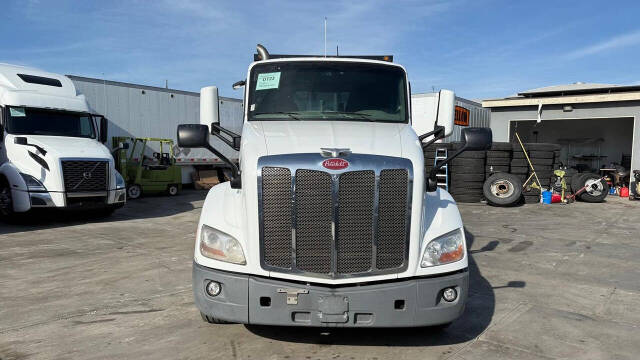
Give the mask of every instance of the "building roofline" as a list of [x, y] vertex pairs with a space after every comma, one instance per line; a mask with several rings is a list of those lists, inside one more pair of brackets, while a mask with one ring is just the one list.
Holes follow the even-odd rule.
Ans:
[[607, 86], [586, 88], [570, 89], [546, 90], [535, 91], [535, 89], [518, 93], [519, 96], [524, 97], [545, 97], [560, 96], [575, 95], [598, 94], [606, 94], [626, 92], [640, 91], [640, 85], [616, 85], [612, 86]]
[[[123, 82], [94, 78], [72, 75], [65, 75], [72, 80], [84, 81], [86, 82], [116, 86], [139, 89], [144, 90], [156, 91], [169, 93], [186, 95], [191, 96], [195, 96], [199, 97], [201, 95], [197, 92], [196, 92], [167, 88], [152, 86]], [[239, 99], [219, 96], [220, 100], [242, 102], [242, 99]]]
[[528, 106], [549, 105], [554, 104], [558, 105], [565, 104], [588, 103], [610, 102], [633, 101], [640, 101], [640, 91], [636, 91], [634, 92], [626, 92], [606, 94], [593, 94], [569, 96], [543, 97], [534, 98], [530, 97], [522, 97], [498, 99], [490, 99], [482, 101], [482, 106], [489, 108], [523, 106]]

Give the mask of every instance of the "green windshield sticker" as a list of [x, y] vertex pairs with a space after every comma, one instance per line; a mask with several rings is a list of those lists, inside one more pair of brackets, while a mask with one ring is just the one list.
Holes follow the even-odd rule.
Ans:
[[273, 73], [268, 73], [258, 74], [256, 86], [256, 90], [276, 89], [279, 87], [279, 83], [281, 72], [275, 72]]
[[12, 108], [14, 107], [10, 108], [10, 115], [13, 117], [24, 117], [26, 116], [25, 109], [23, 108]]

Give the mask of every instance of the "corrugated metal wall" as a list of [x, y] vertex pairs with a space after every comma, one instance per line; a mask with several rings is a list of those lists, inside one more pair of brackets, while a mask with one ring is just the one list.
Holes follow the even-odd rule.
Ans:
[[[91, 107], [96, 113], [104, 115], [109, 121], [109, 136], [151, 137], [168, 138], [176, 140], [176, 129], [178, 124], [185, 123], [199, 123], [199, 93], [190, 92], [95, 79], [75, 76], [70, 76], [78, 92], [85, 95]], [[237, 133], [241, 133], [243, 117], [242, 100], [221, 97], [220, 112], [221, 126]], [[214, 159], [214, 155], [203, 149], [184, 149], [179, 157]], [[216, 146], [219, 140], [212, 137], [212, 144], [225, 155], [232, 158], [237, 158], [237, 152], [222, 144]], [[108, 146], [112, 145], [110, 139]], [[155, 151], [160, 150], [150, 147]]]
[[[491, 114], [490, 110], [481, 106], [481, 104], [462, 98], [456, 96], [456, 105], [464, 108], [470, 110], [469, 127], [479, 127], [490, 128], [490, 120]], [[454, 125], [454, 131], [452, 135], [444, 140], [447, 142], [454, 142], [461, 141], [462, 137], [461, 133], [465, 126]]]

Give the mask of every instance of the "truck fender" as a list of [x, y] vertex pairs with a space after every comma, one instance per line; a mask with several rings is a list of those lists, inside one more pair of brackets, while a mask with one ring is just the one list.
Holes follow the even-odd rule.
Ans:
[[[423, 201], [423, 209], [421, 223], [421, 234], [420, 257], [421, 257], [428, 243], [432, 240], [438, 237], [454, 230], [463, 228], [463, 223], [457, 205], [455, 201], [448, 192], [440, 188], [435, 191], [425, 193]], [[447, 268], [448, 272], [461, 269], [468, 267], [468, 259], [466, 255], [463, 259], [454, 263], [432, 267], [435, 268]], [[466, 241], [463, 230], [464, 247], [465, 255], [467, 250]], [[427, 270], [418, 268], [420, 272]]]
[[199, 251], [200, 239], [200, 233], [203, 224], [228, 234], [237, 239], [242, 247], [245, 257], [248, 258], [247, 247], [247, 240], [244, 231], [244, 220], [246, 217], [244, 211], [242, 192], [238, 189], [232, 189], [229, 182], [225, 182], [212, 187], [209, 191], [205, 199], [202, 209], [197, 231], [194, 252], [194, 260], [199, 264], [212, 267], [222, 270], [245, 272], [247, 271], [246, 266], [228, 263], [219, 261], [202, 256]]
[[0, 165], [0, 177], [3, 177], [7, 180], [12, 191], [11, 196], [12, 194], [13, 207], [15, 212], [25, 212], [29, 210], [31, 206], [27, 186], [19, 171], [16, 166], [8, 162]]

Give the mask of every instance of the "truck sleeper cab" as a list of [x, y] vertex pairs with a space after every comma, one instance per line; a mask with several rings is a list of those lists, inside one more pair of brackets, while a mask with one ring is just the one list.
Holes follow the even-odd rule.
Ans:
[[24, 67], [5, 64], [0, 64], [0, 216], [11, 218], [35, 208], [71, 208], [94, 209], [107, 214], [124, 205], [126, 198], [124, 180], [115, 169], [112, 154], [103, 144], [107, 138], [107, 122], [105, 118], [93, 115], [83, 95], [77, 95], [71, 80], [64, 76]]
[[[453, 124], [453, 92], [442, 91], [431, 122], [433, 131], [418, 138], [412, 127], [409, 88], [406, 72], [402, 66], [386, 61], [368, 59], [299, 57], [270, 59], [266, 50], [258, 48], [262, 59], [250, 65], [245, 86], [245, 121], [241, 136], [232, 134], [228, 143], [240, 143], [240, 168], [234, 170], [234, 180], [213, 187], [206, 197], [198, 227], [193, 264], [193, 288], [196, 305], [206, 321], [275, 325], [353, 327], [403, 327], [448, 324], [463, 313], [468, 290], [468, 265], [463, 225], [455, 202], [447, 192], [434, 186], [435, 175], [425, 174], [421, 141], [431, 136], [433, 141], [450, 134]], [[201, 125], [179, 125], [178, 130], [179, 147], [204, 147], [216, 152], [209, 144], [209, 135], [224, 137], [216, 128], [217, 92], [205, 87], [201, 97]], [[467, 149], [484, 149], [491, 144], [490, 135], [483, 129], [466, 132]]]

